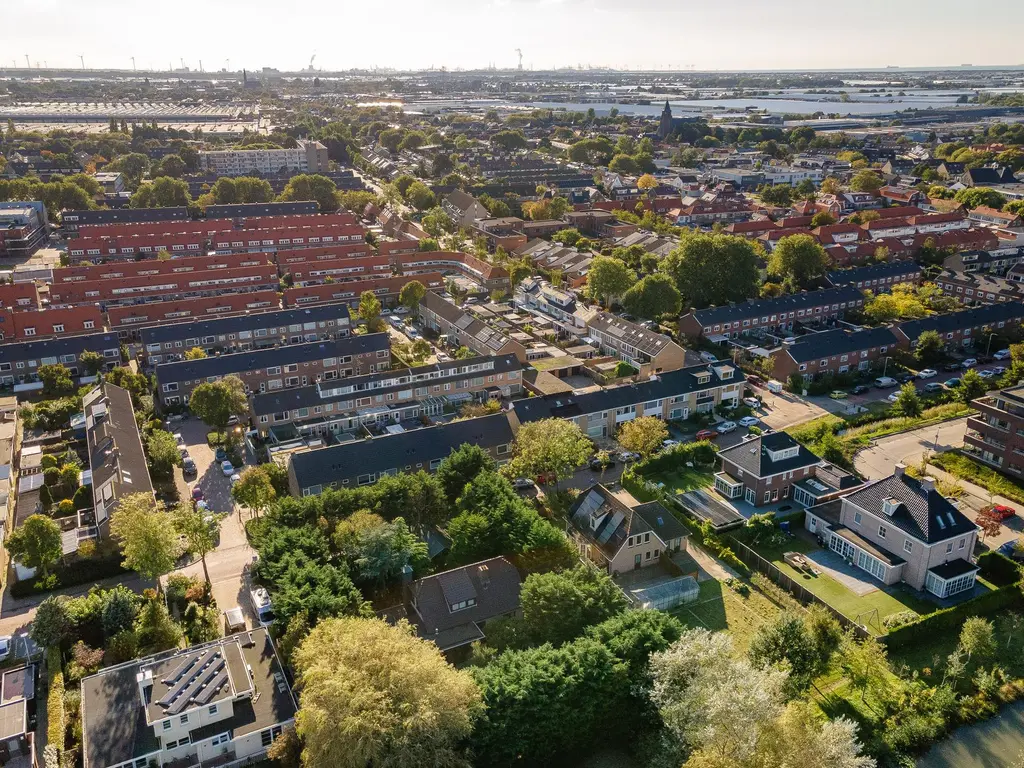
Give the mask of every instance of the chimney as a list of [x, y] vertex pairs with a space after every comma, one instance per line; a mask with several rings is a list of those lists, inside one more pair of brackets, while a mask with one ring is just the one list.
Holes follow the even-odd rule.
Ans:
[[898, 477], [903, 477], [906, 469], [906, 465], [902, 463], [897, 463], [894, 468], [894, 475]]
[[935, 490], [935, 481], [933, 477], [926, 476], [921, 479], [921, 485], [924, 491], [927, 493]]

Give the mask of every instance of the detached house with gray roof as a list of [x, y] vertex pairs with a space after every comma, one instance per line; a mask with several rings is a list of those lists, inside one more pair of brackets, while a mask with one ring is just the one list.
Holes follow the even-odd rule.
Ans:
[[839, 499], [807, 509], [804, 526], [848, 562], [887, 585], [903, 582], [915, 589], [928, 591], [941, 599], [973, 589], [978, 569], [972, 558], [977, 536], [977, 526], [936, 490], [934, 480], [930, 478], [916, 479], [907, 475], [905, 465], [897, 464], [893, 475], [871, 483]]

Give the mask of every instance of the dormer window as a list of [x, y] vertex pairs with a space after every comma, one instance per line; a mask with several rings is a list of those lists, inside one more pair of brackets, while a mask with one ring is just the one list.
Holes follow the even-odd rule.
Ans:
[[472, 607], [476, 605], [476, 598], [467, 598], [469, 599], [450, 604], [450, 612], [453, 613]]
[[882, 510], [886, 515], [891, 517], [896, 511], [900, 503], [894, 497], [890, 497], [883, 500]]
[[697, 375], [697, 383], [702, 385], [710, 382], [711, 376], [709, 373], [701, 373]]

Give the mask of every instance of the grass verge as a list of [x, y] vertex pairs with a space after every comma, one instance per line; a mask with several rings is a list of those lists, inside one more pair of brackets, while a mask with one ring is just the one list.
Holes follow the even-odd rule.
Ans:
[[991, 493], [1010, 499], [1016, 502], [1024, 504], [1024, 484], [1011, 479], [971, 457], [958, 451], [951, 451], [931, 456], [928, 461], [957, 478], [982, 487]]

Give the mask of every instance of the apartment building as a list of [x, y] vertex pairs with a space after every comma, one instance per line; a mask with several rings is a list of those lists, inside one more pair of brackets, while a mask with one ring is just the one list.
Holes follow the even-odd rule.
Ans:
[[13, 340], [21, 340], [79, 334], [105, 329], [102, 312], [95, 306], [72, 307], [16, 312], [6, 309], [0, 308], [0, 341]]
[[206, 220], [225, 219], [249, 219], [253, 217], [306, 215], [318, 215], [320, 206], [314, 201], [278, 201], [280, 202], [216, 204], [207, 206], [204, 212]]
[[588, 270], [595, 254], [589, 251], [581, 252], [574, 248], [564, 247], [557, 243], [541, 240], [534, 240], [514, 252], [520, 256], [527, 256], [536, 268], [550, 271], [555, 270], [561, 273], [567, 287], [574, 289], [585, 287]]
[[742, 499], [748, 504], [757, 507], [792, 498], [794, 502], [809, 507], [835, 498], [861, 484], [852, 474], [825, 462], [785, 432], [775, 432], [751, 438], [718, 453], [722, 468], [715, 475], [715, 490], [727, 499]]
[[[391, 277], [380, 277], [336, 283], [327, 283], [301, 286], [284, 289], [284, 304], [289, 307], [301, 307], [324, 303], [336, 303], [343, 302], [352, 307], [357, 306], [362, 292], [372, 291], [385, 306], [396, 306], [401, 288], [411, 280], [406, 276], [393, 276]], [[418, 275], [414, 278], [428, 288], [428, 294], [433, 290], [443, 290], [445, 282], [444, 277], [439, 273], [426, 273]]]
[[105, 381], [82, 398], [94, 504], [91, 513], [80, 512], [76, 532], [79, 541], [90, 538], [106, 536], [110, 518], [122, 497], [135, 493], [153, 494], [153, 488], [131, 398], [130, 392]]
[[871, 291], [876, 294], [889, 292], [897, 285], [916, 285], [921, 281], [922, 269], [915, 261], [895, 261], [831, 271], [825, 276], [833, 287], [854, 286], [863, 291]]
[[946, 294], [969, 306], [1007, 302], [1019, 302], [1024, 300], [1024, 284], [1016, 281], [1001, 278], [997, 276], [978, 273], [972, 274], [944, 270], [933, 281]]
[[575, 422], [585, 434], [595, 438], [613, 436], [620, 425], [641, 416], [653, 416], [666, 420], [687, 419], [691, 413], [709, 413], [722, 402], [736, 406], [741, 396], [745, 379], [740, 371], [729, 363], [714, 363], [688, 367], [665, 373], [649, 380], [577, 394], [558, 394], [517, 400], [511, 413], [517, 425], [548, 418], [563, 418]]
[[423, 325], [445, 337], [451, 346], [465, 346], [480, 355], [498, 355], [513, 354], [524, 364], [527, 360], [527, 352], [523, 344], [510, 338], [504, 333], [490, 326], [447, 301], [432, 290], [428, 290], [420, 303], [419, 316]]
[[53, 305], [101, 304], [106, 307], [143, 303], [153, 298], [162, 300], [185, 299], [219, 295], [225, 293], [247, 293], [266, 290], [276, 290], [279, 286], [278, 268], [273, 263], [258, 266], [208, 270], [178, 274], [162, 274], [60, 283], [53, 284], [50, 289], [50, 300]]
[[478, 445], [500, 463], [510, 460], [514, 435], [508, 413], [500, 413], [482, 417], [458, 421], [371, 438], [350, 441], [324, 448], [290, 454], [288, 458], [289, 488], [294, 496], [316, 495], [330, 489], [370, 485], [381, 477], [401, 472], [436, 471], [443, 459], [464, 444]]
[[273, 264], [270, 255], [261, 253], [251, 254], [240, 254], [208, 255], [163, 260], [157, 259], [149, 259], [133, 262], [113, 262], [108, 264], [83, 265], [63, 267], [54, 270], [52, 284], [106, 280], [120, 280], [129, 278], [164, 275], [178, 275], [199, 272], [265, 266]]
[[943, 340], [947, 349], [968, 348], [980, 344], [986, 344], [992, 332], [996, 332], [1008, 325], [1019, 325], [1024, 319], [1024, 302], [1006, 302], [975, 307], [957, 312], [905, 321], [895, 326], [894, 330], [902, 345], [914, 348], [920, 335], [926, 331], [936, 331]]
[[324, 381], [297, 389], [272, 391], [253, 395], [250, 400], [250, 411], [257, 429], [264, 438], [282, 432], [292, 434], [324, 436], [355, 431], [368, 424], [389, 425], [451, 412], [467, 402], [506, 399], [522, 393], [522, 366], [514, 355], [480, 357], [350, 377], [340, 381]]
[[1018, 477], [1024, 477], [1024, 385], [1017, 385], [993, 393], [973, 401], [972, 406], [979, 410], [979, 415], [968, 418], [967, 429], [964, 440], [964, 450], [976, 458], [1008, 474]]
[[682, 550], [688, 535], [687, 529], [657, 501], [629, 506], [600, 483], [581, 492], [568, 512], [567, 535], [581, 558], [612, 576], [659, 564], [663, 555], [667, 557]]
[[477, 220], [490, 218], [490, 214], [484, 206], [473, 196], [460, 190], [454, 190], [442, 199], [441, 206], [458, 228], [471, 228]]
[[155, 301], [141, 304], [107, 307], [106, 314], [110, 329], [117, 332], [119, 337], [124, 340], [139, 341], [142, 328], [165, 323], [177, 323], [192, 319], [223, 317], [245, 312], [254, 312], [280, 308], [280, 298], [276, 291], [265, 290], [248, 293], [220, 294], [215, 296], [167, 301]]
[[40, 308], [41, 304], [38, 289], [35, 282], [5, 282], [0, 284], [0, 307], [12, 310], [35, 310]]
[[41, 202], [11, 202], [0, 204], [0, 259], [26, 260], [49, 241], [49, 225], [45, 208]]
[[285, 269], [285, 274], [291, 276], [293, 286], [317, 285], [323, 283], [361, 280], [378, 276], [392, 276], [392, 259], [386, 256], [376, 257], [349, 257], [326, 260], [322, 259], [289, 264]]
[[303, 173], [317, 173], [329, 171], [329, 155], [326, 146], [317, 141], [299, 140], [295, 149], [272, 149], [200, 151], [200, 167], [217, 176], [241, 176], [255, 173], [266, 175], [294, 172]]
[[399, 274], [408, 275], [437, 272], [444, 274], [455, 273], [468, 279], [487, 292], [498, 290], [508, 291], [510, 287], [508, 271], [503, 267], [491, 264], [472, 255], [459, 252], [434, 251], [411, 254], [394, 255], [392, 264]]
[[569, 226], [576, 228], [582, 233], [603, 238], [619, 238], [624, 237], [636, 231], [636, 225], [621, 222], [612, 212], [598, 209], [586, 209], [588, 210], [572, 211], [566, 213], [565, 218]]
[[80, 234], [91, 239], [112, 238], [127, 238], [160, 235], [169, 237], [179, 235], [200, 235], [212, 239], [241, 230], [267, 230], [278, 229], [287, 230], [299, 227], [349, 226], [358, 224], [358, 220], [353, 214], [343, 211], [326, 214], [314, 213], [254, 215], [234, 220], [224, 218], [188, 219], [181, 221], [168, 221], [160, 220], [99, 224], [80, 227]]
[[326, 246], [291, 249], [278, 249], [273, 258], [280, 267], [282, 272], [291, 270], [295, 264], [311, 262], [337, 260], [360, 257], [367, 258], [373, 256], [370, 246], [364, 242], [337, 244]]
[[772, 351], [774, 362], [773, 377], [785, 382], [793, 373], [799, 373], [807, 381], [823, 375], [839, 375], [854, 371], [865, 371], [882, 364], [885, 358], [893, 355], [902, 342], [889, 327], [879, 327], [850, 332], [844, 329], [835, 329], [801, 336], [794, 342], [784, 342], [781, 348]]
[[356, 376], [390, 368], [390, 344], [386, 332], [335, 339], [331, 341], [303, 343], [276, 348], [253, 350], [194, 360], [185, 360], [157, 365], [155, 370], [160, 401], [167, 406], [186, 404], [191, 393], [200, 384], [214, 381], [233, 374], [241, 379], [248, 392], [263, 392], [278, 389], [306, 386], [319, 381], [329, 381], [350, 376]]
[[840, 499], [807, 509], [804, 526], [848, 562], [865, 571], [884, 584], [890, 585], [902, 582], [917, 590], [925, 590], [942, 599], [973, 590], [978, 567], [971, 560], [977, 536], [977, 526], [936, 490], [933, 478], [915, 479], [906, 474], [905, 465], [897, 464], [893, 475], [870, 483]]
[[108, 369], [120, 362], [120, 343], [115, 333], [95, 333], [33, 341], [16, 341], [0, 345], [0, 385], [37, 384], [41, 387], [38, 377], [38, 368], [43, 365], [64, 364], [75, 378], [85, 374], [79, 362], [82, 352], [90, 351], [102, 355], [107, 362], [104, 367]]
[[655, 332], [610, 313], [598, 311], [590, 313], [587, 319], [587, 338], [597, 342], [602, 353], [616, 357], [637, 369], [642, 378], [681, 368], [687, 363], [685, 350], [664, 334]]
[[295, 309], [280, 309], [197, 321], [157, 325], [143, 329], [140, 334], [146, 362], [150, 365], [181, 359], [186, 351], [193, 348], [201, 348], [209, 354], [228, 353], [348, 337], [350, 330], [350, 317], [347, 305], [337, 304]]
[[731, 304], [692, 311], [680, 319], [680, 331], [691, 337], [732, 338], [754, 331], [773, 333], [788, 332], [798, 325], [818, 325], [841, 319], [848, 310], [860, 308], [864, 303], [863, 293], [854, 286], [846, 286], [815, 291], [809, 291], [767, 299], [756, 299], [737, 304]]
[[181, 650], [163, 653], [105, 668], [81, 681], [82, 753], [84, 768], [146, 768], [150, 766], [201, 766], [234, 765], [263, 758], [267, 749], [294, 720], [297, 704], [267, 629], [263, 627]]
[[187, 221], [190, 217], [187, 207], [153, 208], [121, 208], [89, 210], [71, 210], [61, 212], [61, 225], [65, 235], [76, 236], [80, 227], [120, 223], [130, 223], [180, 221]]
[[516, 307], [540, 316], [552, 323], [559, 338], [582, 339], [588, 332], [586, 314], [577, 303], [575, 293], [554, 287], [547, 281], [535, 276], [523, 279], [516, 287], [513, 298]]

